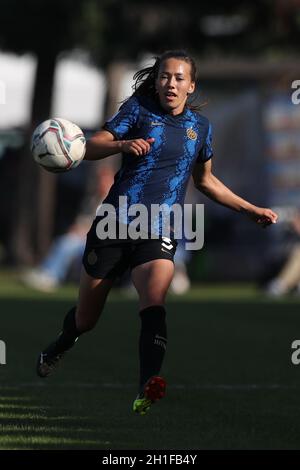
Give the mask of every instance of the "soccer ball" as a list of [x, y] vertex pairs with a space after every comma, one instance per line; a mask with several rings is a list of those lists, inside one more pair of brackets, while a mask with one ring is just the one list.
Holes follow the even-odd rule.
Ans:
[[31, 149], [34, 159], [40, 166], [51, 172], [65, 172], [78, 166], [84, 157], [86, 148], [86, 141], [82, 130], [75, 124], [67, 120], [59, 118], [53, 118], [42, 123], [36, 128], [32, 136]]

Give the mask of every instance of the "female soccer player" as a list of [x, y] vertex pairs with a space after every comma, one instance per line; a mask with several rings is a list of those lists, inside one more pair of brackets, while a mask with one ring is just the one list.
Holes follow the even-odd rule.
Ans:
[[183, 51], [168, 51], [160, 56], [153, 65], [138, 72], [135, 76], [134, 93], [121, 107], [118, 113], [105, 123], [104, 127], [91, 138], [87, 145], [86, 160], [97, 160], [122, 152], [123, 163], [104, 203], [114, 210], [118, 229], [110, 231], [108, 238], [104, 239], [101, 222], [105, 219], [100, 207], [87, 237], [80, 284], [78, 304], [67, 313], [60, 336], [39, 355], [37, 370], [40, 377], [47, 377], [56, 366], [66, 351], [72, 347], [80, 335], [94, 327], [102, 311], [108, 294], [116, 277], [120, 275], [129, 267], [134, 285], [138, 293], [141, 327], [139, 344], [140, 370], [139, 393], [133, 404], [134, 411], [143, 415], [153, 403], [164, 396], [166, 383], [159, 375], [167, 344], [165, 297], [173, 276], [174, 268], [173, 258], [176, 250], [176, 234], [172, 235], [175, 222], [170, 223], [170, 237], [164, 237], [165, 214], [143, 227], [149, 238], [134, 239], [129, 233], [124, 238], [124, 227], [129, 227], [130, 217], [120, 202], [120, 196], [126, 196], [128, 209], [138, 203], [150, 212], [155, 203], [169, 208], [175, 204], [182, 205], [189, 177], [192, 173], [196, 188], [213, 200], [231, 209], [247, 215], [263, 228], [277, 221], [277, 216], [272, 210], [255, 206], [236, 195], [212, 174], [211, 126], [207, 119], [194, 110], [187, 102], [195, 89], [196, 71], [194, 60]]

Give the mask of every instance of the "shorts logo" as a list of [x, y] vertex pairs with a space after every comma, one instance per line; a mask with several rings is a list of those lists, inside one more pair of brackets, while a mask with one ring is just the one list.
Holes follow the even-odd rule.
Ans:
[[[173, 248], [173, 244], [172, 244], [170, 239], [166, 237], [162, 237], [161, 250], [165, 252], [170, 252], [172, 249]], [[167, 250], [169, 251], [166, 251]]]
[[192, 128], [188, 128], [186, 131], [188, 138], [192, 140], [196, 140], [197, 138], [197, 134]]
[[161, 126], [164, 124], [162, 122], [154, 121], [152, 121], [151, 124], [151, 126]]
[[92, 250], [88, 255], [87, 260], [89, 265], [93, 265], [97, 262], [97, 258], [98, 259], [96, 254], [94, 250]]

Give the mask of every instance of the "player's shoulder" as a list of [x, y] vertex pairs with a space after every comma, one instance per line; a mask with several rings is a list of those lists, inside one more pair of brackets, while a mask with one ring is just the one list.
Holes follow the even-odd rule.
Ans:
[[145, 110], [151, 113], [159, 113], [163, 112], [160, 106], [152, 97], [146, 96], [139, 96], [137, 97], [139, 105], [139, 106]]
[[188, 108], [187, 115], [187, 119], [189, 119], [201, 127], [201, 128], [208, 129], [210, 126], [211, 125], [209, 119], [198, 111], [199, 110], [189, 109]]
[[130, 108], [136, 108], [140, 106], [140, 102], [137, 96], [132, 95], [123, 101], [120, 107], [120, 109], [125, 108], [123, 107]]
[[209, 125], [209, 121], [207, 117], [202, 114], [197, 110], [192, 109], [188, 109], [187, 116], [189, 118], [193, 119], [198, 122], [204, 124], [208, 126]]
[[128, 99], [124, 101], [120, 109], [124, 108], [127, 112], [131, 112], [138, 115], [142, 116], [146, 113], [151, 113], [151, 114], [155, 113], [159, 114], [159, 109], [157, 105], [154, 100], [149, 97], [145, 96], [132, 95]]

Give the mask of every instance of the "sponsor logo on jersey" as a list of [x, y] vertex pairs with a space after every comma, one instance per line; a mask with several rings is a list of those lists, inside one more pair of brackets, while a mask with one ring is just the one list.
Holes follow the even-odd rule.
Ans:
[[196, 140], [197, 138], [197, 134], [192, 128], [188, 128], [186, 131], [188, 138], [192, 140]]
[[151, 126], [161, 126], [164, 124], [162, 122], [154, 121], [152, 121], [151, 124]]

